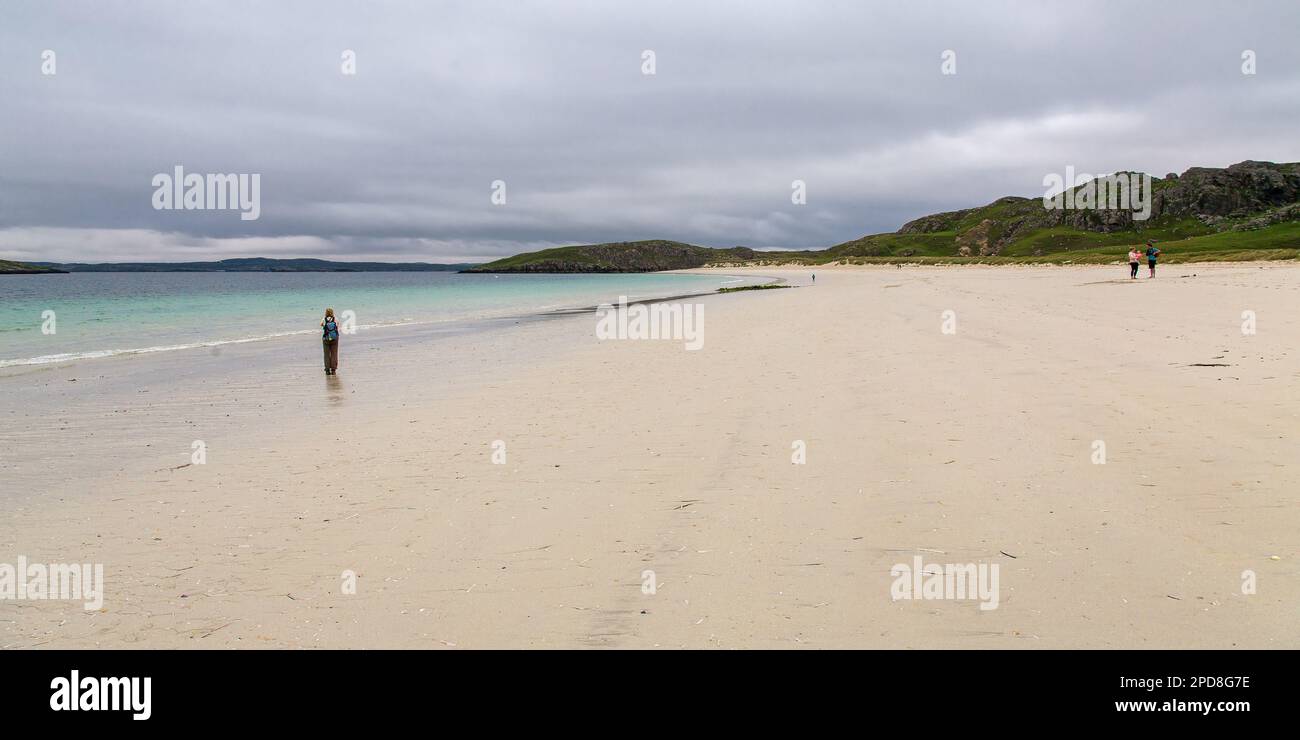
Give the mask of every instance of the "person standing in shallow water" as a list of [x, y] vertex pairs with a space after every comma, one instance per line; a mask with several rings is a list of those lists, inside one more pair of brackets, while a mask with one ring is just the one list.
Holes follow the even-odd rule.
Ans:
[[325, 318], [321, 321], [325, 374], [336, 374], [338, 365], [339, 343], [340, 333], [332, 307], [325, 310]]

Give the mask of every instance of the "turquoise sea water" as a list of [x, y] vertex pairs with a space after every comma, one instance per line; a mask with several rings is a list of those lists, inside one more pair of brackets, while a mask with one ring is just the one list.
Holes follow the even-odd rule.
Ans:
[[126, 354], [162, 352], [257, 341], [296, 334], [319, 333], [318, 324], [327, 305], [343, 319], [345, 310], [354, 312], [356, 329], [381, 329], [387, 326], [460, 321], [588, 307], [604, 302], [710, 292], [724, 285], [764, 281], [720, 275], [668, 274], [555, 275], [492, 275], [425, 272], [363, 273], [80, 273], [49, 275], [0, 276], [0, 368], [82, 360]]

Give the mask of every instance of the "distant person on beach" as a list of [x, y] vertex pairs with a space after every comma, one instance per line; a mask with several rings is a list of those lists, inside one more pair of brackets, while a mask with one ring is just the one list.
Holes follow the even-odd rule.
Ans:
[[325, 373], [329, 375], [336, 374], [338, 365], [339, 345], [339, 329], [332, 308], [326, 308], [324, 319], [320, 323], [323, 333], [322, 338], [323, 344]]
[[815, 278], [815, 273], [812, 273], [811, 278], [812, 276], [812, 283], [815, 284], [816, 276]]
[[1157, 259], [1161, 252], [1154, 244], [1152, 241], [1148, 241], [1147, 244], [1146, 255], [1150, 273], [1149, 277], [1154, 278], [1157, 261]]
[[1131, 248], [1128, 255], [1130, 270], [1130, 275], [1131, 279], [1136, 279], [1138, 272], [1142, 255], [1136, 246]]

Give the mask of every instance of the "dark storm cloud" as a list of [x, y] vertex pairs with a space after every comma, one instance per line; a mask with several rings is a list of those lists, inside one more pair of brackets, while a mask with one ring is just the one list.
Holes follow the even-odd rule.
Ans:
[[[1293, 38], [1300, 16], [1294, 2], [1089, 4], [1084, 7], [1029, 3], [694, 2], [239, 3], [5, 3], [0, 17], [0, 257], [59, 260], [186, 259], [255, 254], [438, 260], [482, 259], [552, 244], [664, 237], [717, 246], [821, 247], [880, 231], [925, 213], [980, 204], [1005, 194], [1039, 195], [1048, 172], [1141, 169], [1161, 174], [1195, 165], [1221, 166], [1244, 159], [1300, 160], [1294, 125], [1300, 106], [1300, 52]], [[154, 211], [150, 178], [180, 163], [190, 172], [260, 173], [261, 218], [243, 222], [235, 211]], [[807, 182], [808, 205], [790, 203], [791, 180]], [[941, 52], [957, 53], [957, 75], [940, 75]], [[40, 74], [44, 49], [57, 53], [57, 75]], [[507, 205], [490, 205], [490, 186], [506, 181]], [[339, 71], [344, 49], [357, 53], [357, 75]], [[1241, 74], [1241, 53], [1256, 52], [1258, 74]], [[645, 48], [656, 52], [656, 75], [640, 73]]]

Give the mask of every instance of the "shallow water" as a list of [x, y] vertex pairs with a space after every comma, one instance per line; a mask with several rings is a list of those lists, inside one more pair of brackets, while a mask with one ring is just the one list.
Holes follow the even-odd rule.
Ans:
[[465, 274], [437, 272], [372, 272], [368, 273], [81, 273], [0, 277], [0, 368], [92, 360], [124, 354], [153, 353], [263, 341], [271, 338], [319, 332], [318, 323], [327, 305], [358, 330], [403, 325], [471, 322], [477, 319], [535, 313], [615, 301], [622, 295], [632, 299], [704, 292], [743, 280], [731, 276], [684, 274], [519, 275]]
[[[726, 276], [677, 274], [522, 276], [380, 273], [282, 274], [77, 273], [0, 281], [0, 311], [7, 329], [0, 338], [0, 404], [0, 501], [14, 502], [31, 496], [92, 494], [103, 480], [119, 475], [161, 475], [188, 462], [196, 440], [227, 451], [253, 431], [280, 428], [285, 422], [331, 439], [345, 433], [349, 417], [378, 410], [397, 415], [406, 406], [434, 404], [466, 386], [540, 362], [559, 348], [595, 340], [595, 319], [583, 320], [568, 310], [616, 300], [706, 293], [741, 279]], [[340, 376], [323, 375], [318, 320], [326, 300], [340, 313], [351, 308], [357, 314], [357, 333], [341, 337]], [[57, 311], [57, 333], [48, 336], [39, 331], [42, 305]], [[769, 277], [746, 277], [743, 282], [767, 282]]]

